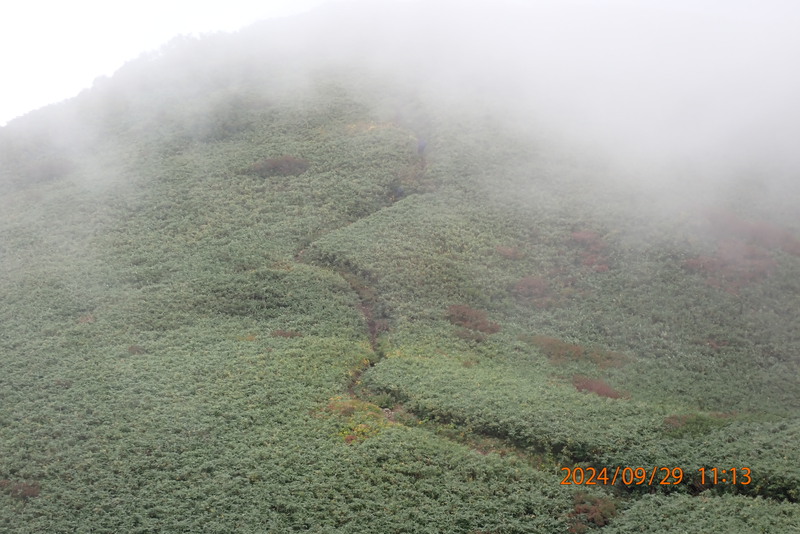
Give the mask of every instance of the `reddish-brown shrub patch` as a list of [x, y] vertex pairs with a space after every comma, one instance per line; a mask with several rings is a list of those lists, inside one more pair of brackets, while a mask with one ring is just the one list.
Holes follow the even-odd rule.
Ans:
[[685, 426], [688, 421], [692, 416], [688, 415], [671, 415], [664, 418], [664, 423], [665, 427], [669, 430], [674, 430]]
[[621, 353], [601, 349], [584, 347], [580, 345], [568, 343], [553, 337], [537, 335], [531, 336], [520, 336], [519, 339], [532, 344], [539, 348], [546, 357], [554, 364], [562, 364], [571, 361], [586, 361], [594, 364], [601, 368], [620, 367], [628, 362], [629, 358]]
[[537, 335], [532, 336], [520, 336], [521, 340], [531, 343], [538, 347], [553, 363], [563, 363], [567, 361], [575, 361], [582, 360], [586, 349], [579, 345], [567, 343], [552, 337]]
[[499, 324], [488, 319], [485, 311], [474, 309], [464, 305], [450, 305], [446, 314], [446, 317], [452, 324], [488, 334], [498, 333], [501, 329]]
[[714, 255], [710, 256], [704, 255], [689, 259], [683, 262], [683, 267], [693, 272], [703, 275], [709, 285], [737, 294], [743, 287], [762, 280], [771, 274], [776, 266], [776, 262], [770, 253], [762, 247], [739, 240], [731, 239], [726, 239], [719, 244]]
[[587, 532], [590, 528], [597, 527], [602, 527], [608, 524], [612, 518], [616, 516], [617, 510], [615, 501], [606, 497], [592, 497], [582, 492], [579, 492], [574, 495], [574, 506], [573, 511], [570, 515], [572, 522], [569, 532], [573, 534], [582, 534]]
[[297, 331], [291, 330], [283, 330], [279, 329], [271, 332], [272, 337], [283, 337], [287, 338], [302, 337], [302, 333]]
[[752, 221], [746, 220], [726, 210], [708, 210], [705, 214], [712, 232], [721, 239], [733, 238], [750, 242], [769, 249], [775, 249], [779, 248], [790, 254], [800, 256], [800, 241], [790, 232], [776, 225], [762, 221]]
[[39, 496], [41, 489], [38, 483], [14, 482], [4, 479], [0, 481], [0, 491], [6, 492], [13, 498], [21, 500], [26, 500]]
[[578, 243], [594, 251], [602, 251], [605, 247], [600, 234], [594, 231], [583, 230], [581, 231], [576, 231], [571, 233], [571, 240], [576, 243]]
[[578, 391], [593, 393], [600, 396], [610, 398], [621, 398], [623, 394], [613, 388], [603, 380], [587, 377], [583, 375], [574, 375], [572, 382]]
[[609, 270], [609, 266], [608, 259], [605, 253], [607, 245], [603, 240], [599, 233], [587, 230], [571, 232], [570, 239], [572, 243], [578, 245], [582, 249], [579, 256], [581, 264], [592, 269], [596, 272], [605, 272]]
[[796, 238], [790, 234], [787, 234], [783, 240], [781, 244], [781, 248], [787, 253], [792, 255], [800, 257], [800, 239]]
[[294, 176], [299, 175], [307, 171], [309, 167], [309, 162], [304, 159], [286, 155], [274, 158], [265, 158], [253, 164], [246, 169], [247, 173], [257, 174], [262, 177], [283, 176]]
[[790, 232], [776, 225], [761, 221], [750, 221], [724, 210], [708, 210], [704, 214], [708, 224], [707, 229], [717, 242], [716, 250], [710, 255], [702, 255], [683, 261], [683, 268], [703, 275], [708, 284], [736, 294], [745, 286], [761, 281], [772, 273], [776, 265], [773, 252], [780, 249], [789, 254], [800, 256], [800, 241]]

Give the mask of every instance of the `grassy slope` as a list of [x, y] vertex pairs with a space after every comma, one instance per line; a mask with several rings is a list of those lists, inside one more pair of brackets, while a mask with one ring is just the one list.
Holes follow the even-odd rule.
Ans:
[[[399, 92], [375, 97], [366, 88], [323, 75], [295, 93], [271, 82], [270, 74], [227, 65], [199, 89], [185, 59], [190, 47], [152, 64], [134, 64], [105, 86], [3, 131], [4, 164], [0, 242], [1, 400], [0, 525], [13, 532], [127, 531], [282, 532], [563, 532], [606, 521], [598, 510], [615, 498], [619, 511], [608, 531], [682, 531], [688, 520], [701, 531], [717, 530], [725, 516], [727, 532], [787, 531], [800, 525], [798, 341], [792, 315], [798, 304], [799, 259], [777, 245], [770, 247], [771, 274], [736, 289], [714, 287], [710, 272], [686, 270], [685, 259], [714, 252], [721, 239], [699, 214], [667, 221], [627, 206], [630, 192], [618, 186], [589, 187], [582, 165], [539, 153], [489, 121], [454, 117]], [[680, 466], [688, 479], [657, 494], [559, 485], [561, 465]], [[693, 471], [699, 466], [752, 467], [753, 485], [699, 488]], [[261, 177], [245, 171], [256, 160], [286, 154], [307, 159], [311, 168], [299, 176]], [[502, 329], [490, 335], [456, 327], [445, 318], [451, 304], [483, 309]], [[576, 374], [603, 380], [626, 395], [613, 400], [574, 388]], [[654, 502], [669, 512], [669, 521], [645, 513]], [[574, 493], [586, 490], [597, 499], [582, 509]], [[415, 153], [419, 134], [430, 140], [425, 159]], [[74, 141], [67, 148], [47, 133], [56, 129]], [[526, 290], [517, 284], [527, 276], [545, 283]], [[732, 284], [745, 275], [723, 271]], [[733, 223], [727, 233], [747, 232]]]

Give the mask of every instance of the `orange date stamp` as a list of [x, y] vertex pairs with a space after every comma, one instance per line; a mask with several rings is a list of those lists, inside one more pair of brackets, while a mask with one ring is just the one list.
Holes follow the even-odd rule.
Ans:
[[[620, 482], [623, 486], [661, 485], [678, 485], [684, 481], [684, 470], [679, 467], [624, 467], [618, 466], [614, 468], [576, 467], [562, 467], [561, 470], [564, 475], [560, 485], [615, 485]], [[751, 469], [746, 467], [724, 469], [720, 468], [704, 468], [698, 468], [701, 484], [739, 484], [746, 485], [751, 483]]]

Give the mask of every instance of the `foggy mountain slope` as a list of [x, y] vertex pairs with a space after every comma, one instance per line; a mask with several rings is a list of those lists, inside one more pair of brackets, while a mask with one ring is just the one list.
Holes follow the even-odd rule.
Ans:
[[[782, 203], [789, 212], [800, 196], [795, 171], [800, 166], [793, 145], [800, 122], [799, 82], [791, 70], [799, 44], [793, 29], [800, 15], [788, 2], [776, 2], [772, 9], [760, 9], [747, 0], [726, 4], [725, 9], [679, 1], [656, 7], [611, 0], [598, 5], [577, 1], [559, 2], [454, 3], [450, 2], [339, 2], [305, 15], [257, 24], [235, 36], [218, 33], [190, 46], [191, 39], [178, 38], [164, 49], [123, 67], [112, 80], [99, 79], [91, 91], [104, 104], [89, 111], [75, 104], [68, 115], [82, 124], [57, 137], [96, 142], [98, 116], [111, 131], [159, 129], [174, 108], [197, 93], [244, 86], [255, 81], [276, 91], [303, 91], [317, 76], [327, 72], [350, 72], [351, 82], [368, 87], [370, 79], [379, 78], [396, 89], [411, 90], [457, 115], [476, 111], [492, 116], [506, 127], [537, 137], [538, 142], [610, 164], [611, 174], [647, 198], [662, 197], [715, 202], [738, 191], [731, 184], [746, 185], [745, 202], [764, 196], [769, 204]], [[218, 135], [202, 129], [225, 128], [226, 103], [203, 119], [193, 118], [184, 127], [202, 135]], [[151, 104], [158, 104], [163, 116], [150, 116]], [[169, 58], [157, 58], [170, 49]], [[32, 116], [16, 123], [33, 122]]]
[[[619, 163], [632, 138], [610, 151], [537, 103], [539, 98], [583, 103], [592, 96], [541, 92], [521, 102], [522, 79], [541, 67], [523, 69], [527, 56], [508, 56], [520, 32], [497, 32], [529, 21], [512, 2], [490, 16], [476, 7], [458, 11], [407, 4], [388, 14], [367, 4], [254, 26], [236, 34], [177, 40], [75, 98], [0, 128], [0, 430], [0, 524], [10, 532], [128, 531], [317, 532], [636, 532], [789, 531], [800, 527], [798, 451], [800, 428], [800, 342], [796, 330], [800, 273], [800, 222], [792, 207], [791, 159], [769, 168], [757, 153], [743, 167], [684, 163], [666, 131], [664, 152]], [[565, 467], [682, 467], [684, 477], [661, 484], [562, 484]], [[741, 483], [721, 480], [735, 466]], [[553, 43], [556, 26], [536, 38]], [[576, 8], [568, 13], [582, 20], [591, 16]], [[670, 514], [648, 514], [654, 505]]]

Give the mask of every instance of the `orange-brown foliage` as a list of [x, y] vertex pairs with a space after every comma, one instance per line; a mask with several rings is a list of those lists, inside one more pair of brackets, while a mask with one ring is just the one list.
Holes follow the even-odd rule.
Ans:
[[21, 500], [27, 500], [31, 498], [38, 497], [40, 494], [41, 489], [39, 483], [30, 483], [20, 482], [14, 483], [6, 479], [0, 480], [0, 490], [8, 493], [12, 497]]
[[706, 215], [713, 233], [723, 239], [731, 237], [753, 243], [765, 248], [774, 249], [779, 248], [792, 255], [800, 256], [800, 241], [790, 232], [776, 225], [762, 221], [751, 221], [745, 220], [730, 212], [723, 210], [709, 210]]
[[599, 233], [587, 230], [572, 232], [570, 237], [572, 242], [582, 247], [580, 255], [581, 264], [592, 269], [596, 272], [605, 272], [609, 270], [608, 259], [605, 254], [606, 245]]
[[271, 332], [272, 337], [285, 337], [287, 338], [302, 337], [302, 333], [292, 330], [283, 330], [279, 329]]
[[600, 349], [584, 347], [580, 345], [568, 343], [549, 336], [533, 335], [535, 336], [520, 336], [520, 340], [536, 345], [553, 364], [562, 364], [569, 361], [588, 361], [603, 369], [611, 367], [619, 367], [627, 363], [628, 357], [621, 353]]
[[501, 328], [499, 324], [488, 319], [485, 311], [473, 309], [465, 305], [450, 305], [446, 314], [446, 317], [452, 324], [488, 334], [498, 333]]
[[582, 492], [579, 492], [574, 495], [574, 506], [573, 511], [570, 515], [572, 519], [572, 524], [569, 532], [575, 534], [581, 534], [586, 532], [590, 529], [590, 525], [597, 527], [602, 527], [608, 524], [613, 517], [617, 515], [616, 503], [612, 499], [605, 497], [591, 497]]
[[692, 416], [688, 415], [671, 415], [664, 418], [664, 423], [668, 430], [674, 430], [682, 427], [686, 425], [686, 424]]
[[683, 261], [684, 268], [703, 275], [708, 284], [736, 294], [745, 286], [760, 281], [771, 274], [777, 264], [772, 254], [779, 249], [789, 254], [800, 256], [800, 241], [790, 232], [776, 225], [762, 221], [750, 221], [724, 210], [709, 210], [704, 214], [708, 222], [708, 229], [717, 241], [717, 247], [713, 255], [703, 255]]
[[613, 388], [601, 379], [596, 379], [580, 375], [574, 375], [572, 382], [578, 391], [588, 392], [596, 394], [603, 397], [612, 398], [620, 398], [624, 395]]
[[522, 337], [522, 339], [535, 345], [554, 363], [562, 363], [566, 361], [577, 361], [583, 359], [585, 349], [579, 345], [567, 343], [556, 338], [545, 336], [535, 335]]
[[718, 246], [714, 256], [700, 256], [683, 261], [684, 268], [703, 275], [708, 284], [736, 294], [745, 286], [759, 281], [770, 275], [776, 266], [776, 262], [770, 253], [764, 248], [741, 240], [731, 239], [725, 239]]
[[599, 251], [604, 250], [605, 246], [599, 233], [587, 230], [580, 231], [571, 232], [571, 237], [572, 241], [579, 243], [594, 251]]

